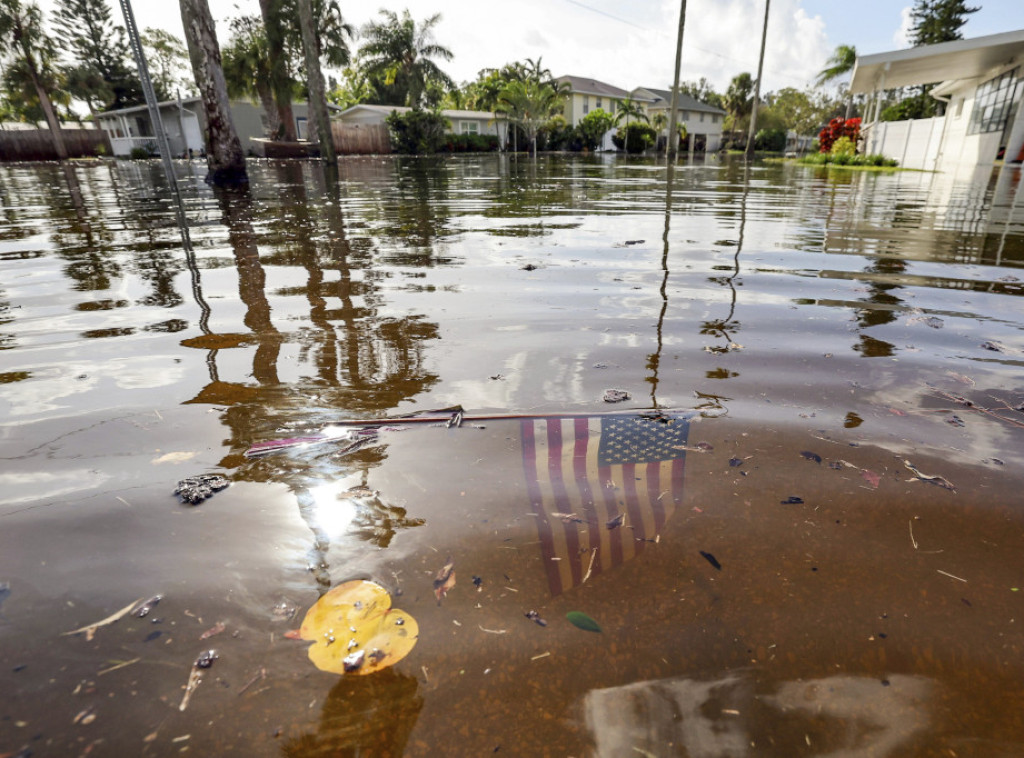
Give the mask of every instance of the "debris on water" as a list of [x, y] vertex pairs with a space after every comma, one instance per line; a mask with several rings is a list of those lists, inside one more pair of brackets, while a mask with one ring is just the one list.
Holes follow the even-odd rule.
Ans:
[[604, 394], [603, 398], [604, 402], [611, 403], [617, 403], [630, 399], [630, 394], [624, 390], [614, 389], [607, 389]]
[[521, 271], [522, 270], [530, 272], [538, 269], [539, 267], [532, 263], [528, 263], [521, 267]]
[[368, 675], [397, 663], [412, 650], [418, 640], [418, 624], [412, 616], [402, 610], [391, 608], [391, 594], [377, 583], [365, 580], [353, 580], [337, 586], [322, 596], [307, 612], [298, 633], [298, 638], [312, 642], [307, 652], [309, 659], [321, 670], [338, 674]]
[[861, 475], [872, 487], [877, 489], [880, 483], [881, 476], [878, 474], [868, 469], [861, 469]]
[[226, 628], [225, 622], [217, 622], [214, 626], [204, 632], [199, 636], [199, 640], [205, 640], [223, 632]]
[[150, 598], [133, 609], [132, 614], [137, 617], [142, 618], [146, 617], [152, 610], [163, 598], [163, 596], [158, 594]]
[[216, 651], [212, 649], [201, 652], [195, 662], [195, 666], [204, 669], [209, 668], [218, 657]]
[[922, 321], [925, 325], [934, 329], [940, 329], [944, 327], [944, 322], [941, 318], [932, 316], [927, 318], [922, 319]]
[[807, 460], [812, 461], [818, 464], [822, 464], [822, 457], [818, 454], [811, 451], [803, 451], [799, 454]]
[[830, 469], [837, 470], [841, 470], [843, 467], [843, 461], [830, 461], [828, 465]]
[[908, 460], [904, 460], [904, 465], [915, 475], [908, 481], [921, 480], [936, 485], [949, 490], [955, 494], [956, 492], [954, 485], [942, 476], [934, 475], [928, 475], [921, 472]]
[[954, 414], [949, 418], [945, 422], [957, 427], [965, 427], [965, 422], [958, 416]]
[[346, 673], [354, 672], [360, 668], [365, 660], [366, 654], [365, 650], [358, 650], [343, 658], [343, 668]]
[[231, 483], [221, 475], [203, 474], [184, 479], [178, 482], [174, 492], [185, 502], [196, 505], [211, 497], [216, 493], [228, 487]]
[[529, 610], [523, 615], [527, 618], [533, 621], [537, 624], [543, 627], [547, 626], [546, 620], [541, 617], [537, 611], [533, 610]]
[[272, 617], [277, 621], [287, 621], [292, 619], [296, 615], [297, 609], [294, 605], [290, 604], [288, 601], [282, 600], [275, 605], [271, 610]]
[[803, 504], [804, 500], [798, 496], [790, 496], [783, 500], [779, 502], [782, 504]]
[[87, 641], [92, 641], [98, 628], [115, 622], [130, 612], [142, 602], [142, 598], [140, 598], [105, 619], [69, 632], [65, 632], [62, 636], [70, 636], [85, 633]]
[[499, 381], [504, 379], [505, 378], [502, 374], [498, 373], [490, 376], [489, 377], [490, 380]]
[[993, 341], [984, 341], [980, 346], [984, 349], [996, 352], [1004, 353], [1006, 351], [1006, 347], [997, 342]]
[[482, 585], [483, 581], [481, 577], [477, 575], [473, 575], [472, 579], [472, 583], [476, 586], [478, 591], [482, 591]]
[[189, 677], [182, 700], [179, 706], [179, 711], [185, 711], [194, 692], [202, 680], [202, 671], [210, 667], [218, 656], [214, 650], [207, 650], [200, 654], [194, 663], [190, 671]]
[[552, 512], [550, 515], [554, 518], [558, 518], [565, 523], [583, 523], [583, 519], [579, 518], [575, 513]]
[[734, 457], [729, 459], [729, 463], [730, 467], [738, 467], [743, 464], [743, 460], [738, 458]]
[[641, 239], [635, 240], [627, 240], [623, 243], [627, 246], [631, 246], [645, 243], [645, 240]]
[[582, 630], [598, 633], [603, 632], [598, 623], [591, 617], [583, 612], [575, 611], [566, 613], [566, 617], [573, 625]]
[[450, 589], [456, 585], [456, 577], [454, 569], [454, 564], [450, 555], [448, 557], [445, 564], [436, 574], [433, 583], [436, 598], [439, 606]]
[[608, 368], [608, 364], [600, 363], [601, 362], [593, 364], [593, 368], [596, 369], [604, 369]]
[[267, 675], [266, 667], [261, 667], [257, 673], [239, 690], [237, 694], [241, 695], [254, 685], [258, 681], [266, 679]]
[[8, 582], [0, 582], [0, 606], [1, 608], [5, 600], [9, 597], [11, 593], [10, 586]]
[[974, 387], [976, 384], [975, 380], [967, 376], [951, 371], [947, 371], [946, 374], [955, 380], [961, 383], [969, 386]]
[[156, 630], [149, 634], [145, 637], [144, 642], [149, 642], [154, 640], [162, 636], [162, 631]]
[[704, 551], [700, 551], [700, 555], [706, 559], [713, 568], [720, 571], [722, 570], [722, 566], [712, 553]]
[[620, 514], [611, 519], [606, 522], [606, 528], [609, 530], [615, 529], [623, 524], [625, 519], [625, 513], [620, 513]]

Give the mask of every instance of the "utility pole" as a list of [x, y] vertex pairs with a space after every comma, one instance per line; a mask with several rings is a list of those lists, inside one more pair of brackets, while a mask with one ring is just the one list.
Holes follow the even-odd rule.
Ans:
[[140, 80], [148, 108], [151, 123], [154, 131], [164, 170], [168, 181], [174, 193], [178, 192], [177, 182], [171, 160], [169, 145], [148, 68], [134, 16], [130, 0], [119, 0], [130, 44], [137, 66]]
[[670, 112], [668, 132], [667, 158], [670, 163], [675, 160], [677, 151], [678, 135], [676, 135], [678, 118], [677, 113], [682, 47], [684, 32], [686, 9], [686, 0], [681, 0], [681, 5], [675, 61], [674, 78], [670, 107]]
[[305, 56], [308, 90], [308, 113], [310, 122], [315, 125], [320, 146], [321, 159], [330, 164], [337, 164], [336, 152], [333, 141], [333, 134], [326, 102], [324, 81], [318, 54], [317, 32], [313, 13], [312, 0], [298, 0], [299, 17]]
[[760, 53], [757, 77], [755, 84], [755, 91], [752, 104], [751, 119], [747, 143], [745, 151], [745, 157], [747, 160], [752, 159], [754, 152], [754, 143], [757, 114], [762, 78], [770, 4], [770, 0], [765, 0], [765, 12]]

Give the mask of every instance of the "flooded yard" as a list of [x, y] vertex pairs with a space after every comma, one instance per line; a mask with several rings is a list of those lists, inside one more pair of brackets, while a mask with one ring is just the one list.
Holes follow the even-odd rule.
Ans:
[[[914, 172], [862, 173], [710, 158], [668, 169], [652, 160], [490, 156], [440, 160], [345, 158], [335, 176], [308, 162], [252, 162], [247, 193], [206, 188], [198, 165], [179, 164], [180, 208], [157, 162], [0, 164], [0, 756], [476, 756], [1016, 756], [1024, 752], [1024, 224], [1019, 166], [961, 177]], [[385, 588], [416, 644], [395, 664], [368, 674], [376, 647], [344, 674], [319, 670], [307, 649], [363, 651], [343, 627], [295, 639], [309, 611], [330, 588], [365, 578]], [[193, 505], [174, 494], [182, 479], [217, 474], [231, 484]]]

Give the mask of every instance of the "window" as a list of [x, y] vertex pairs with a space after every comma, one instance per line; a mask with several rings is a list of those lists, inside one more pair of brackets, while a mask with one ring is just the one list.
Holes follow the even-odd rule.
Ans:
[[681, 114], [681, 119], [684, 121], [688, 120], [688, 111], [682, 109]]
[[700, 122], [704, 122], [705, 118], [705, 116], [704, 112], [701, 112], [700, 115]]
[[712, 120], [712, 124], [717, 124], [718, 122], [718, 114], [712, 114], [711, 118]]
[[460, 134], [479, 134], [479, 123], [475, 121], [460, 121]]
[[602, 108], [602, 98], [597, 96], [595, 104], [595, 108]]
[[583, 113], [585, 114], [589, 113], [589, 109], [590, 107], [589, 103], [590, 99], [588, 95], [583, 95]]
[[1016, 107], [1024, 90], [1024, 79], [1020, 78], [1021, 69], [1019, 67], [992, 79], [978, 87], [970, 123], [968, 129], [968, 134], [999, 132], [1003, 130]]

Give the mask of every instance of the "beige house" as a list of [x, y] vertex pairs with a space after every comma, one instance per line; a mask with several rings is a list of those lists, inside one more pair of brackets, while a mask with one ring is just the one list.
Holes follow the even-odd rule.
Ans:
[[[713, 152], [719, 150], [722, 144], [723, 127], [726, 111], [699, 101], [687, 94], [680, 93], [677, 98], [677, 123], [686, 125], [690, 152]], [[664, 114], [667, 120], [670, 115], [672, 91], [646, 87], [638, 87], [631, 92], [632, 99], [643, 104], [646, 114], [652, 119], [657, 114]], [[662, 134], [667, 136], [667, 128], [662, 130]]]
[[[503, 118], [491, 112], [448, 109], [440, 111], [441, 115], [448, 119], [451, 126], [450, 131], [455, 134], [469, 134], [494, 135], [503, 141], [507, 131], [507, 124]], [[369, 125], [384, 124], [387, 117], [393, 112], [405, 113], [412, 109], [408, 107], [366, 104], [358, 104], [342, 111], [334, 118], [344, 124], [357, 125]]]
[[[942, 171], [969, 172], [975, 167], [988, 166], [1005, 157], [1008, 162], [1024, 159], [1024, 29], [992, 35], [858, 57], [850, 85], [851, 94], [867, 94], [870, 99], [862, 129], [866, 151], [897, 159], [903, 167]], [[933, 118], [889, 122], [880, 120], [884, 90], [940, 83], [930, 94], [943, 104], [941, 115]]]

